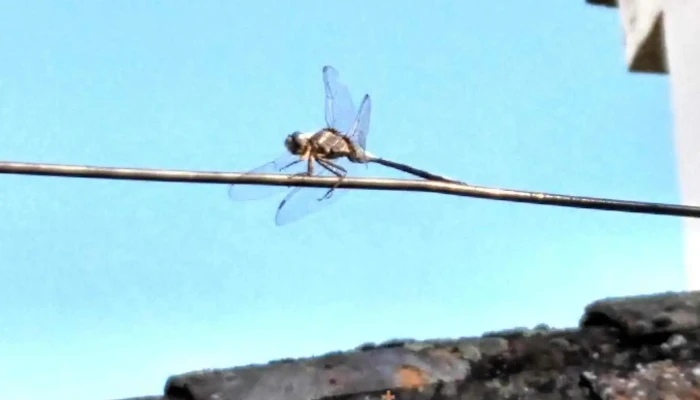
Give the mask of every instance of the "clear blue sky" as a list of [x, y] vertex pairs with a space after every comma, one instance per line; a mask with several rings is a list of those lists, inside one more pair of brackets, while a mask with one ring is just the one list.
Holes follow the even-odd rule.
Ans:
[[[282, 153], [285, 134], [323, 127], [322, 65], [335, 65], [358, 103], [365, 93], [372, 95], [373, 113], [367, 148], [376, 154], [480, 185], [651, 201], [679, 202], [666, 76], [627, 74], [617, 12], [588, 6], [581, 0], [555, 6], [551, 1], [407, 3], [403, 1], [231, 1], [192, 2], [163, 0], [147, 2], [6, 2], [0, 20], [0, 160], [140, 167], [245, 171]], [[681, 289], [686, 286], [681, 260], [681, 220], [677, 218], [600, 212], [422, 194], [356, 191], [320, 212], [280, 229], [272, 220], [281, 195], [252, 203], [231, 203], [224, 185], [121, 182], [41, 177], [0, 176], [0, 387], [9, 399], [106, 399], [160, 393], [169, 374], [350, 349], [364, 342], [406, 337], [421, 339], [478, 335], [485, 331], [545, 323], [560, 327], [576, 325], [585, 304], [602, 297]], [[373, 165], [371, 174], [396, 178], [398, 174]]]

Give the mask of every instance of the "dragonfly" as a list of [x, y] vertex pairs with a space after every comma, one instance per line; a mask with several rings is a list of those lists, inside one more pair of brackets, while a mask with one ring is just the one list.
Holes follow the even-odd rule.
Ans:
[[[400, 170], [426, 179], [456, 182], [458, 181], [378, 157], [365, 150], [371, 115], [371, 97], [365, 93], [358, 109], [355, 108], [352, 98], [346, 85], [340, 80], [338, 71], [331, 66], [326, 66], [322, 68], [325, 93], [325, 118], [326, 126], [318, 131], [305, 133], [297, 131], [287, 136], [284, 143], [287, 152], [275, 159], [245, 173], [248, 174], [266, 174], [283, 173], [293, 175], [320, 176], [338, 176], [338, 182], [334, 187], [326, 188], [297, 187], [291, 190], [279, 204], [275, 217], [275, 224], [285, 225], [317, 211], [337, 200], [350, 190], [337, 187], [350, 172], [358, 172], [358, 165], [376, 163]], [[235, 201], [260, 199], [280, 191], [283, 186], [270, 186], [234, 184], [229, 186], [229, 197]]]

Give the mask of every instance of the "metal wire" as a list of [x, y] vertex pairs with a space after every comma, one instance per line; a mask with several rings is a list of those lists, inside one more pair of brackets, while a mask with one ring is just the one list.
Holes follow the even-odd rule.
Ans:
[[563, 195], [476, 186], [450, 181], [428, 180], [414, 180], [346, 177], [339, 185], [336, 177], [313, 177], [278, 174], [250, 174], [222, 172], [151, 169], [103, 167], [71, 165], [9, 162], [0, 162], [0, 174], [10, 174], [120, 180], [218, 184], [242, 184], [331, 188], [336, 185], [341, 188], [368, 190], [377, 190], [427, 192], [503, 201], [610, 211], [700, 218], [700, 207], [647, 202], [643, 202]]

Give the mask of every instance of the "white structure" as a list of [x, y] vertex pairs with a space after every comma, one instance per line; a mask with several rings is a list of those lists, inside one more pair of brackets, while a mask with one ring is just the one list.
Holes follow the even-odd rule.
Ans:
[[[670, 75], [670, 88], [673, 114], [675, 145], [682, 204], [700, 205], [700, 0], [586, 0], [590, 4], [618, 8], [625, 37], [625, 55], [630, 72], [659, 73]], [[684, 258], [688, 279], [688, 288], [692, 290], [700, 290], [700, 220], [687, 218], [684, 222]]]

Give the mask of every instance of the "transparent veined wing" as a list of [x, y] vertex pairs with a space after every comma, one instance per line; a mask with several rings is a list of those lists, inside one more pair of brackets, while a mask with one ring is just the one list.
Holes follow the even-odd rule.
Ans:
[[353, 141], [359, 144], [364, 149], [366, 149], [366, 141], [369, 131], [371, 115], [371, 100], [370, 96], [366, 94], [363, 98], [355, 120], [351, 129], [348, 131], [347, 136]]
[[[308, 164], [297, 156], [289, 153], [287, 153], [272, 161], [264, 164], [250, 171], [245, 174], [273, 174], [277, 173], [290, 174], [296, 174], [308, 171]], [[279, 192], [289, 187], [283, 186], [261, 185], [253, 185], [235, 184], [229, 186], [229, 196], [232, 200], [239, 201], [254, 200], [263, 198]]]
[[[324, 198], [324, 195], [328, 192], [329, 188], [296, 187], [289, 193], [279, 205], [275, 218], [276, 225], [284, 225], [298, 220], [308, 215], [318, 211], [333, 203], [352, 189], [335, 189], [329, 198]], [[346, 159], [339, 159], [332, 162], [346, 169], [348, 176], [352, 176], [357, 175], [358, 168], [361, 164], [353, 163]], [[336, 176], [321, 165], [316, 162], [314, 166], [314, 176]]]
[[332, 66], [326, 66], [323, 70], [325, 89], [326, 94], [325, 111], [327, 125], [341, 132], [365, 149], [367, 136], [369, 132], [369, 126], [371, 114], [371, 100], [369, 95], [365, 95], [360, 106], [360, 110], [356, 110], [347, 86], [339, 79], [339, 73]]
[[327, 126], [335, 129], [346, 135], [352, 127], [356, 116], [356, 110], [347, 86], [339, 80], [339, 74], [337, 70], [331, 66], [325, 66], [323, 69], [323, 77], [325, 89], [325, 117]]

